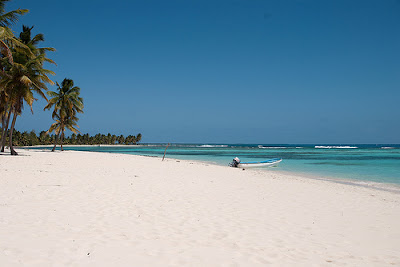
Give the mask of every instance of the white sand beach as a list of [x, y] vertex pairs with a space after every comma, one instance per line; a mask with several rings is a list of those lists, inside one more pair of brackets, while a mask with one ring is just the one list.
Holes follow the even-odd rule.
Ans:
[[251, 171], [187, 161], [155, 158], [118, 154], [67, 151], [54, 153], [19, 149], [20, 156], [0, 155], [0, 266], [267, 266], [400, 266], [400, 194], [392, 192], [295, 176], [269, 171]]

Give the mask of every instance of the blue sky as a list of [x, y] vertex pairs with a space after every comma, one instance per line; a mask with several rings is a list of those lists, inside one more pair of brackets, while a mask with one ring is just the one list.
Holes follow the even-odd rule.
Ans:
[[[58, 51], [49, 55], [59, 65], [51, 67], [57, 74], [53, 80], [60, 82], [66, 77], [73, 79], [81, 89], [85, 104], [85, 113], [80, 116], [80, 129], [82, 133], [143, 134], [143, 142], [248, 143], [400, 143], [400, 1], [393, 0], [377, 1], [307, 0], [279, 1], [257, 0], [222, 0], [120, 1], [87, 1], [13, 0], [7, 7], [7, 11], [19, 7], [31, 10], [12, 30], [18, 35], [23, 24], [35, 26], [34, 33], [45, 33], [45, 46], [55, 47]], [[42, 111], [45, 103], [42, 99], [34, 103], [34, 116], [27, 107], [17, 122], [17, 130], [46, 130], [52, 124], [51, 113]]]

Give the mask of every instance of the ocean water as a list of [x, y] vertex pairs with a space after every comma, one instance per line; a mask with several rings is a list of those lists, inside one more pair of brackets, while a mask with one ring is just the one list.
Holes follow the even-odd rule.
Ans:
[[[234, 157], [238, 157], [243, 161], [260, 161], [273, 158], [282, 158], [283, 160], [278, 166], [270, 168], [274, 170], [316, 176], [314, 177], [341, 179], [362, 182], [364, 181], [400, 185], [400, 144], [392, 145], [388, 144], [382, 145], [271, 145], [249, 144], [171, 144], [168, 148], [166, 154], [167, 158], [198, 160], [226, 166], [231, 162]], [[167, 144], [148, 144], [136, 146], [87, 146], [65, 147], [66, 150], [93, 151], [100, 152], [129, 154], [162, 157]], [[264, 170], [269, 171], [270, 167]]]

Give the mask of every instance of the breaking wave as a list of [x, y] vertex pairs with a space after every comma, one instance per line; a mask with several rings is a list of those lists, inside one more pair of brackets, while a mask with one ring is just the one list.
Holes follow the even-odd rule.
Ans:
[[204, 145], [200, 145], [195, 147], [210, 148], [221, 148], [228, 147], [228, 145], [210, 145], [206, 144]]
[[290, 147], [267, 147], [265, 148], [278, 149], [283, 149], [292, 148]]
[[268, 146], [258, 145], [258, 148], [263, 149], [292, 149], [296, 148], [297, 149], [302, 148], [304, 147], [300, 147], [284, 146], [278, 146], [274, 147], [272, 146]]
[[315, 146], [316, 149], [356, 149], [359, 147], [353, 146]]

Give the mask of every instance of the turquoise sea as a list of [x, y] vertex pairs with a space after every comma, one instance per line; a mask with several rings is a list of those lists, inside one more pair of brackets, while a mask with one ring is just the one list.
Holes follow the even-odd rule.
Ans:
[[[350, 180], [356, 182], [374, 182], [400, 185], [400, 144], [370, 145], [288, 145], [244, 144], [172, 144], [167, 148], [166, 158], [197, 160], [227, 166], [234, 157], [238, 157], [243, 161], [260, 161], [273, 158], [281, 158], [284, 160], [272, 170], [298, 173], [317, 177]], [[100, 152], [117, 153], [162, 157], [167, 144], [145, 144], [136, 146], [85, 146], [65, 147], [66, 150], [92, 151]]]

